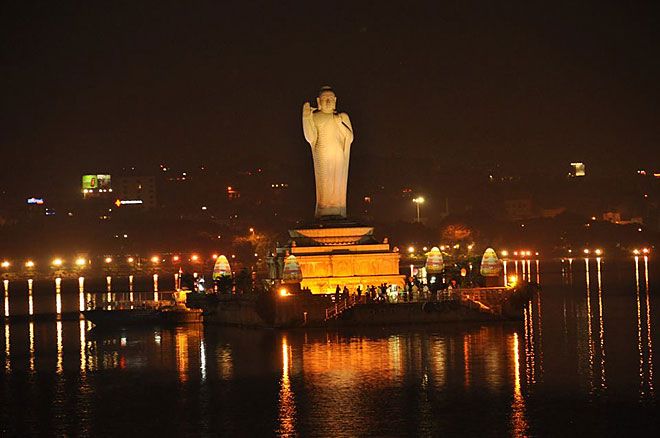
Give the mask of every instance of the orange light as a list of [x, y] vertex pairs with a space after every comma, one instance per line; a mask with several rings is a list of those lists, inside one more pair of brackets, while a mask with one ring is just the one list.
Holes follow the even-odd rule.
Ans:
[[218, 258], [218, 254], [213, 253], [215, 254], [212, 255], [212, 259], [216, 260]]
[[172, 257], [172, 260], [175, 262], [180, 260], [180, 257], [177, 255], [176, 255]]
[[600, 249], [596, 249], [595, 252], [596, 255], [600, 255], [602, 254], [602, 250]]
[[118, 207], [122, 206], [121, 205], [121, 203], [120, 199], [115, 199], [117, 200], [113, 203]]
[[194, 254], [191, 256], [191, 260], [194, 261], [198, 261], [199, 258], [198, 255]]
[[134, 262], [134, 258], [133, 257], [129, 257], [128, 259], [127, 257], [127, 261], [128, 263], [132, 263]]
[[30, 260], [26, 262], [25, 265], [27, 268], [31, 268], [35, 266], [35, 263], [32, 261]]
[[4, 268], [8, 268], [10, 265], [9, 261], [3, 261], [2, 263], [2, 267]]
[[415, 247], [411, 246], [408, 248], [408, 252], [411, 253], [413, 253], [415, 249], [413, 248]]
[[634, 249], [633, 252], [635, 255], [639, 255], [640, 253], [641, 252], [637, 249]]
[[86, 260], [83, 258], [78, 258], [75, 263], [79, 266], [82, 266], [86, 264]]
[[155, 256], [151, 257], [151, 262], [155, 264], [158, 263], [159, 263], [160, 259], [158, 256]]
[[584, 254], [589, 254], [590, 252], [590, 250], [589, 249], [585, 249], [583, 250]]
[[111, 257], [107, 257], [104, 259], [105, 263], [110, 263], [112, 262], [112, 258]]
[[286, 288], [281, 288], [279, 292], [280, 296], [285, 296], [289, 295], [289, 294]]
[[645, 248], [642, 250], [644, 254], [647, 254], [651, 251], [647, 248]]
[[57, 258], [52, 261], [53, 266], [54, 265], [56, 266], [60, 266], [64, 263], [63, 262], [60, 258]]

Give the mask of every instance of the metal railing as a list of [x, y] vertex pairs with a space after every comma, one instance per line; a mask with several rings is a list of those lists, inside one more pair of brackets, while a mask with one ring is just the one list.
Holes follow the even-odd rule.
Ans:
[[340, 299], [325, 310], [325, 320], [335, 318], [348, 309], [358, 304], [375, 303], [406, 303], [419, 302], [456, 300], [463, 301], [470, 301], [477, 305], [483, 310], [498, 313], [502, 304], [513, 293], [513, 289], [502, 287], [492, 287], [490, 288], [472, 288], [438, 291], [437, 294], [420, 292], [416, 294], [412, 294], [404, 299], [401, 294], [394, 300], [378, 296], [374, 298], [364, 295], [359, 296], [355, 295], [350, 295], [346, 298]]
[[363, 301], [355, 295], [349, 295], [348, 297], [335, 302], [333, 306], [326, 308], [325, 313], [325, 319], [326, 321], [330, 319], [335, 318], [346, 310], [356, 305]]

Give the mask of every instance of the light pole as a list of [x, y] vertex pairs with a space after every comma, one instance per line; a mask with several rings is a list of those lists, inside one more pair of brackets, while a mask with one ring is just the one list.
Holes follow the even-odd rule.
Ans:
[[420, 204], [424, 203], [424, 201], [425, 201], [423, 197], [419, 196], [419, 197], [413, 199], [413, 201], [416, 205], [417, 217], [417, 222], [419, 223], [421, 222], [420, 217]]

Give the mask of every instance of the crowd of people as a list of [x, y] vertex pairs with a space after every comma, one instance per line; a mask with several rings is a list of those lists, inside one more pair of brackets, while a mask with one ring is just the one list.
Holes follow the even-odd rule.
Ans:
[[362, 301], [369, 302], [379, 302], [383, 303], [392, 302], [408, 302], [433, 299], [440, 299], [449, 297], [451, 294], [451, 290], [459, 287], [456, 280], [450, 280], [446, 283], [441, 282], [428, 284], [421, 282], [417, 277], [411, 277], [407, 279], [403, 288], [385, 283], [378, 285], [368, 285], [364, 289], [359, 285], [351, 292], [347, 286], [342, 287], [337, 284], [333, 298], [335, 302], [352, 298]]

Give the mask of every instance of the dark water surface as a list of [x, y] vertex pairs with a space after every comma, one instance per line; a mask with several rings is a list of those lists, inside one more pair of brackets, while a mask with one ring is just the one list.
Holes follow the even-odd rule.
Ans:
[[[656, 381], [653, 364], [657, 361], [658, 323], [657, 264], [645, 267], [644, 261], [613, 264], [590, 261], [588, 275], [584, 260], [575, 260], [571, 267], [549, 266], [539, 276], [544, 289], [532, 300], [524, 321], [509, 323], [293, 331], [254, 330], [195, 325], [176, 328], [140, 328], [112, 331], [88, 330], [88, 322], [38, 315], [75, 312], [80, 304], [80, 294], [107, 297], [105, 280], [83, 286], [99, 293], [80, 291], [77, 280], [62, 280], [58, 307], [54, 283], [35, 283], [30, 295], [26, 285], [11, 283], [4, 311], [13, 317], [4, 321], [0, 357], [0, 435], [5, 436], [315, 436], [319, 437], [474, 436], [655, 436], [658, 431]], [[146, 298], [154, 296], [148, 278], [140, 287]], [[33, 317], [13, 318], [29, 314], [29, 295], [33, 296]], [[116, 287], [127, 288], [126, 279], [113, 279]]]

